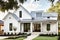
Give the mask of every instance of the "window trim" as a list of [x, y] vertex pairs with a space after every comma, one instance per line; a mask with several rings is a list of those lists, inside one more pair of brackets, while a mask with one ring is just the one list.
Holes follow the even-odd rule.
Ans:
[[11, 23], [9, 23], [9, 31], [12, 31], [13, 29], [12, 30], [13, 24]]
[[36, 13], [36, 17], [42, 17], [42, 13]]
[[37, 0], [35, 0], [35, 1], [36, 1]]
[[36, 0], [38, 1], [40, 0]]
[[38, 1], [40, 0], [36, 0], [34, 1]]
[[26, 1], [28, 0], [23, 0]]
[[22, 11], [19, 11], [19, 17], [22, 18]]
[[49, 19], [50, 17], [51, 16], [46, 17]]
[[50, 28], [51, 24], [47, 24], [47, 31], [50, 31]]

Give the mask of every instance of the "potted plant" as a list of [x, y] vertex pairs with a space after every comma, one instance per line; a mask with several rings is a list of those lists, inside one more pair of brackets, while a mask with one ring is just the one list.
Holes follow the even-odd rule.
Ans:
[[18, 29], [14, 26], [13, 29], [15, 31]]

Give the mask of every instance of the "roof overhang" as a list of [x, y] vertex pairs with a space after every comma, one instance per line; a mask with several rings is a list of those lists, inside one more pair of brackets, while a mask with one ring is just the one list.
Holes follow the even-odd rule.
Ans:
[[57, 20], [21, 20], [19, 22], [25, 23], [28, 22], [26, 23], [31, 22], [57, 22]]

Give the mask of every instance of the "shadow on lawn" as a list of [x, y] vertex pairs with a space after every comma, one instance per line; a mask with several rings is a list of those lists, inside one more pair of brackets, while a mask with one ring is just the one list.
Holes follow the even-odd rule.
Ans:
[[60, 40], [60, 32], [58, 32], [58, 40]]
[[58, 40], [60, 40], [60, 36], [58, 36]]

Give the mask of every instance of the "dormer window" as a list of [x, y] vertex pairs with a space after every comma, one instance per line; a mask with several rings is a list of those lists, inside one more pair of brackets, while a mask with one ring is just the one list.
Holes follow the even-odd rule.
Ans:
[[34, 1], [38, 1], [40, 0], [36, 0]]
[[37, 0], [35, 0], [35, 1], [36, 1]]
[[31, 19], [34, 20], [34, 18]]
[[49, 18], [51, 17], [46, 17]]
[[19, 12], [19, 17], [22, 18], [22, 11]]
[[38, 1], [40, 0], [36, 0]]
[[28, 0], [24, 0], [26, 1]]
[[11, 19], [11, 17], [8, 18]]
[[36, 13], [36, 17], [42, 17], [42, 13]]

